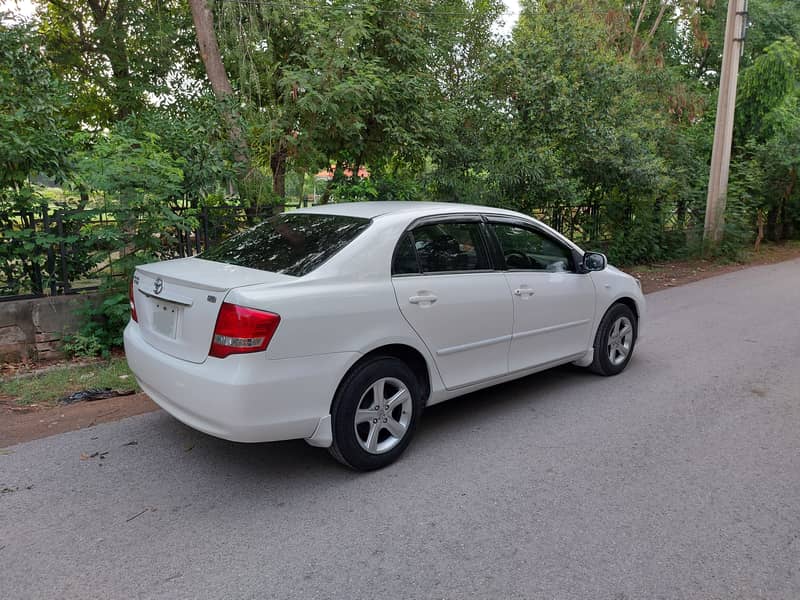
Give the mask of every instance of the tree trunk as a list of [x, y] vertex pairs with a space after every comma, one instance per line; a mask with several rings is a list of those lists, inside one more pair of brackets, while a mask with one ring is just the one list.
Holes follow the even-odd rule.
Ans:
[[790, 218], [787, 212], [787, 202], [785, 198], [781, 200], [781, 202], [779, 214], [780, 214], [780, 218], [779, 239], [782, 241], [788, 240], [789, 238], [788, 234], [790, 233]]
[[[216, 35], [214, 29], [213, 15], [206, 0], [188, 0], [192, 14], [193, 22], [195, 27], [198, 49], [214, 94], [218, 101], [223, 102], [230, 100], [233, 96], [233, 90], [222, 60]], [[238, 116], [229, 102], [224, 109], [223, 116], [226, 124], [228, 136], [234, 150], [234, 159], [237, 164], [237, 171], [246, 188], [251, 187], [246, 184], [257, 177], [255, 170], [251, 167], [249, 147], [238, 121]]]
[[120, 0], [113, 7], [113, 13], [109, 16], [110, 4], [99, 0], [87, 0], [95, 25], [95, 34], [98, 39], [99, 48], [108, 60], [111, 68], [113, 87], [113, 93], [111, 99], [114, 105], [117, 119], [121, 120], [131, 115], [139, 104], [139, 99], [135, 95], [131, 81], [130, 67], [127, 50], [125, 17], [128, 10], [128, 0]]
[[777, 225], [778, 221], [778, 208], [771, 208], [768, 212], [767, 216], [766, 227], [766, 236], [768, 240], [773, 242], [777, 241], [778, 237]]
[[306, 207], [305, 196], [305, 184], [306, 170], [302, 168], [298, 169], [296, 167], [295, 172], [299, 177], [300, 183], [300, 187], [299, 202], [298, 207]]
[[79, 188], [79, 194], [80, 198], [78, 206], [78, 210], [82, 210], [88, 205], [90, 197], [89, 194], [89, 189], [82, 185]]
[[681, 230], [685, 229], [686, 211], [686, 200], [680, 200], [677, 202], [676, 215], [676, 223], [677, 227]]
[[277, 150], [270, 156], [270, 166], [272, 171], [273, 183], [273, 192], [277, 197], [284, 198], [286, 194], [285, 189], [287, 151], [282, 142], [280, 142]]
[[786, 208], [797, 184], [797, 171], [794, 167], [790, 173], [790, 180], [785, 190], [781, 209], [782, 225], [782, 238], [785, 240], [791, 240], [794, 236], [794, 222], [791, 216], [787, 212]]
[[761, 243], [764, 238], [764, 222], [763, 209], [759, 208], [757, 211], [757, 227], [758, 231], [754, 246], [755, 252], [759, 252]]
[[326, 184], [325, 190], [320, 198], [319, 205], [327, 205], [330, 199], [331, 190], [333, 179], [330, 179]]
[[326, 204], [329, 202], [332, 189], [332, 184], [337, 178], [337, 174], [340, 173], [343, 167], [341, 161], [337, 161], [335, 165], [334, 170], [333, 177], [327, 182], [326, 187], [320, 199], [320, 204]]
[[636, 42], [638, 34], [647, 6], [648, 0], [643, 0], [636, 23], [633, 31], [629, 53], [629, 57], [632, 59], [636, 51]]
[[130, 67], [125, 36], [125, 28], [124, 17], [127, 10], [127, 0], [119, 0], [113, 20], [112, 37], [113, 46], [108, 54], [115, 83], [115, 90], [117, 98], [117, 116], [120, 120], [129, 116], [134, 110], [138, 103], [135, 97], [131, 83]]
[[653, 25], [648, 33], [648, 36], [640, 48], [638, 49], [637, 54], [641, 54], [647, 47], [653, 39], [663, 18], [667, 8], [668, 4], [667, 0], [663, 0], [659, 12]]

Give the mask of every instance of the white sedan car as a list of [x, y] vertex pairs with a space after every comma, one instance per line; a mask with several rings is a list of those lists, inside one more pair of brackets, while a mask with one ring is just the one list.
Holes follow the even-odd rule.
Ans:
[[645, 302], [637, 280], [606, 264], [603, 254], [588, 253], [538, 221], [513, 211], [468, 205], [406, 202], [370, 202], [322, 206], [285, 213], [235, 236], [196, 257], [138, 266], [131, 283], [131, 320], [123, 335], [128, 362], [143, 390], [171, 415], [193, 428], [218, 437], [242, 443], [304, 438], [311, 445], [329, 448], [335, 458], [357, 471], [380, 468], [396, 460], [408, 445], [425, 406], [570, 362], [606, 375], [620, 374], [631, 358], [644, 314]]

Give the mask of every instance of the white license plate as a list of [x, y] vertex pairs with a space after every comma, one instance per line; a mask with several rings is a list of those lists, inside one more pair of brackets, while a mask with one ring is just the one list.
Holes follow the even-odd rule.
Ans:
[[164, 336], [175, 339], [177, 331], [177, 323], [180, 306], [168, 302], [160, 301], [154, 302], [153, 323], [154, 330]]

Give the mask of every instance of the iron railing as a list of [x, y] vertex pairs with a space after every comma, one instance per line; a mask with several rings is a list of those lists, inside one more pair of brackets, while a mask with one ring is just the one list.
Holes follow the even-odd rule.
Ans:
[[[163, 214], [138, 214], [134, 211], [121, 209], [53, 209], [43, 205], [39, 209], [22, 213], [0, 212], [0, 301], [97, 290], [102, 279], [126, 274], [121, 261], [142, 248], [143, 242], [158, 259], [194, 256], [233, 234], [273, 215], [284, 208], [271, 206], [256, 210], [246, 210], [237, 206], [165, 208]], [[532, 215], [578, 243], [598, 249], [604, 249], [620, 227], [624, 228], [638, 217], [630, 210], [612, 220], [607, 210], [597, 205], [560, 205], [533, 209]], [[656, 225], [664, 232], [682, 232], [696, 224], [696, 217], [682, 206], [659, 207]]]

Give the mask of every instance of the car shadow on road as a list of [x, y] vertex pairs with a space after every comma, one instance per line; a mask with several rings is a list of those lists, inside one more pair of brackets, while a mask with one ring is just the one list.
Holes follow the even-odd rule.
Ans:
[[569, 365], [565, 365], [506, 383], [483, 389], [427, 408], [421, 426], [421, 432], [428, 431], [434, 435], [440, 434], [442, 429], [453, 430], [470, 428], [492, 419], [505, 417], [511, 412], [522, 407], [531, 408], [540, 408], [549, 401], [557, 387], [563, 392], [564, 385], [583, 386], [598, 377], [584, 369]]
[[[257, 481], [303, 481], [307, 485], [319, 480], [329, 484], [365, 476], [353, 472], [337, 464], [325, 450], [311, 447], [301, 440], [255, 444], [228, 442], [196, 431], [182, 424], [162, 411], [149, 426], [155, 428], [156, 437], [183, 454], [184, 459], [194, 463], [200, 477], [210, 476], [214, 473], [225, 473], [229, 479]], [[467, 444], [477, 428], [490, 427], [495, 422], [518, 417], [521, 411], [543, 410], [552, 402], [555, 391], [563, 392], [565, 385], [583, 387], [597, 381], [597, 376], [572, 366], [564, 366], [473, 393], [427, 408], [413, 443], [402, 463], [424, 460], [426, 455], [437, 452], [437, 447], [447, 438]]]

